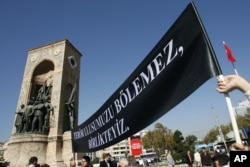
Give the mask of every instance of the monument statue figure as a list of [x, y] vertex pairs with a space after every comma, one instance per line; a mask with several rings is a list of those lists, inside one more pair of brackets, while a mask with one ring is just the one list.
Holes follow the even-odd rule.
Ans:
[[44, 119], [43, 132], [47, 132], [49, 130], [50, 126], [49, 121], [50, 121], [50, 117], [51, 111], [53, 116], [53, 111], [54, 109], [51, 103], [50, 104], [50, 100], [48, 96], [46, 100], [45, 98], [44, 106], [45, 104], [45, 110], [46, 108]]
[[70, 129], [73, 129], [74, 128], [75, 116], [76, 118], [75, 111], [75, 98], [76, 84], [74, 84], [74, 86], [72, 90], [69, 98], [67, 103], [65, 103], [67, 106], [68, 113], [70, 124]]
[[32, 121], [32, 125], [31, 132], [43, 132], [42, 128], [44, 123], [44, 118], [46, 113], [44, 112], [46, 112], [46, 108], [45, 104], [41, 101], [35, 101], [35, 103], [33, 109], [34, 113], [34, 117]]
[[73, 101], [69, 103], [68, 106], [69, 113], [68, 116], [69, 114], [70, 125], [70, 129], [73, 129], [74, 127], [75, 114], [75, 110], [74, 101]]
[[23, 124], [24, 122], [23, 131], [26, 132], [27, 132], [31, 130], [31, 126], [33, 117], [34, 110], [33, 112], [33, 102], [34, 104], [33, 100], [29, 100], [27, 106], [26, 105], [23, 117]]
[[15, 122], [16, 129], [16, 133], [21, 133], [23, 129], [23, 117], [25, 109], [25, 105], [23, 104], [21, 104], [21, 108], [15, 113], [17, 114]]

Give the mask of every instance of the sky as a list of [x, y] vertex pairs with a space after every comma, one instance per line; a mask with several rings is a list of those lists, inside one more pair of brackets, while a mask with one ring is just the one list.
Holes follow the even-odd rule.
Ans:
[[[141, 62], [171, 26], [190, 1], [186, 0], [173, 1], [167, 0], [140, 0], [136, 1], [132, 0], [121, 1], [109, 0], [104, 1], [90, 0], [77, 0], [73, 1], [65, 0], [55, 1], [47, 0], [39, 1], [27, 0], [23, 1], [13, 0], [0, 0], [0, 46], [1, 50], [0, 73], [1, 78], [0, 87], [0, 121], [1, 125], [0, 132], [0, 142], [9, 141], [11, 134], [27, 57], [28, 50], [49, 44], [66, 38], [82, 53], [80, 74], [79, 111], [78, 125], [82, 123], [95, 113], [126, 79]], [[239, 74], [250, 80], [249, 67], [250, 58], [249, 54], [250, 42], [250, 23], [249, 19], [250, 13], [250, 1], [216, 0], [205, 1], [201, 0], [193, 0], [209, 37], [223, 73], [225, 75], [234, 73], [232, 65], [227, 59], [222, 42], [224, 40], [231, 49], [236, 60], [235, 66]], [[216, 77], [207, 81], [196, 91], [170, 111], [145, 129], [153, 130], [155, 123], [160, 123], [172, 130], [180, 130], [184, 136], [194, 135], [202, 139], [206, 133], [217, 125], [230, 123], [230, 118], [224, 95], [216, 92]], [[236, 105], [245, 98], [239, 91], [235, 91], [230, 94], [232, 104]]]

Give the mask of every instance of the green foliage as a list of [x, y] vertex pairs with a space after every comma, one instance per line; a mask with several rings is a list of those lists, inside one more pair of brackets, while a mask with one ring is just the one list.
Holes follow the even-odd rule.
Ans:
[[[250, 130], [250, 108], [247, 108], [247, 112], [244, 116], [238, 115], [237, 114], [236, 121], [239, 129], [246, 128], [249, 130]], [[204, 143], [209, 143], [214, 142], [217, 138], [218, 134], [219, 136], [219, 131], [217, 126], [216, 128], [212, 129], [208, 132], [204, 138]], [[229, 123], [226, 125], [220, 125], [220, 127], [224, 136], [231, 131], [232, 131], [232, 125], [233, 124]]]
[[97, 158], [95, 158], [90, 162], [93, 164], [99, 163], [99, 158], [95, 157]]
[[174, 133], [173, 138], [174, 142], [176, 143], [180, 143], [184, 140], [184, 136], [183, 138], [182, 133], [178, 130], [177, 129]]
[[211, 129], [204, 138], [203, 142], [204, 140], [204, 143], [208, 143], [207, 144], [211, 142], [214, 142], [217, 138], [217, 137], [219, 134], [218, 130], [216, 128], [212, 129]]
[[183, 158], [185, 154], [186, 149], [183, 140], [184, 142], [184, 137], [183, 137], [181, 132], [178, 130], [177, 129], [174, 133], [173, 137], [174, 143], [173, 149], [172, 152], [173, 157], [175, 160], [179, 160]]
[[158, 123], [154, 125], [156, 126], [155, 127], [154, 130], [148, 132], [142, 139], [142, 144], [145, 149], [152, 149], [157, 153], [161, 154], [165, 153], [165, 150], [168, 149], [169, 145], [169, 143], [172, 143], [170, 135], [171, 136], [172, 136], [171, 132], [168, 128], [163, 126], [162, 124]]
[[194, 142], [197, 141], [197, 137], [193, 135], [188, 135], [185, 139], [185, 143], [191, 146], [192, 146], [196, 143]]
[[196, 145], [197, 137], [193, 135], [188, 135], [185, 139], [185, 141], [184, 141], [188, 148], [188, 150], [192, 151], [194, 148], [195, 143]]
[[193, 135], [191, 135], [187, 136], [185, 140], [183, 136], [182, 135], [181, 131], [177, 130], [176, 130], [173, 134], [171, 130], [159, 123], [156, 123], [153, 131], [148, 131], [142, 139], [142, 144], [145, 149], [151, 149], [153, 148], [156, 153], [160, 154], [164, 154], [166, 150], [170, 150], [172, 153], [172, 155], [175, 160], [180, 160], [184, 158], [187, 151], [188, 150], [192, 150], [193, 147], [197, 139], [197, 137]]

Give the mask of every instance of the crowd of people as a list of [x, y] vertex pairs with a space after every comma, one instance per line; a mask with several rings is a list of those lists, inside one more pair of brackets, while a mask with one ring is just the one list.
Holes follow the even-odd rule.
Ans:
[[[127, 159], [125, 158], [121, 158], [118, 163], [115, 159], [113, 159], [109, 153], [104, 153], [102, 157], [102, 159], [99, 163], [99, 167], [128, 167], [129, 165], [129, 163]], [[81, 163], [81, 167], [93, 167], [93, 165], [91, 163], [91, 158], [89, 156], [85, 155], [82, 158]], [[73, 157], [70, 161], [70, 167], [76, 167], [77, 164], [74, 158]]]

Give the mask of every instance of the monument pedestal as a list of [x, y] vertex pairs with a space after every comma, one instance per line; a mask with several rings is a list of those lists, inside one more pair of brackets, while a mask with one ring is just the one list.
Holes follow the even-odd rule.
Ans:
[[[8, 149], [4, 152], [4, 156], [6, 160], [11, 162], [11, 167], [27, 167], [30, 157], [34, 156], [38, 157], [38, 164], [46, 163], [50, 165], [50, 167], [69, 167], [70, 160], [73, 156], [72, 152], [71, 133], [70, 131], [66, 131], [62, 137], [49, 137], [46, 135], [41, 134], [25, 133], [12, 135], [8, 143]], [[80, 154], [76, 154], [76, 159], [78, 159], [78, 156], [83, 156]]]
[[4, 152], [4, 156], [6, 160], [11, 162], [10, 166], [13, 167], [26, 167], [29, 162], [29, 158], [33, 156], [37, 156], [39, 159], [38, 158], [39, 163], [44, 163], [46, 159], [46, 154], [48, 139], [47, 140], [47, 135], [39, 134], [32, 134], [24, 133], [22, 134], [18, 134], [12, 135], [8, 143], [8, 149]]

